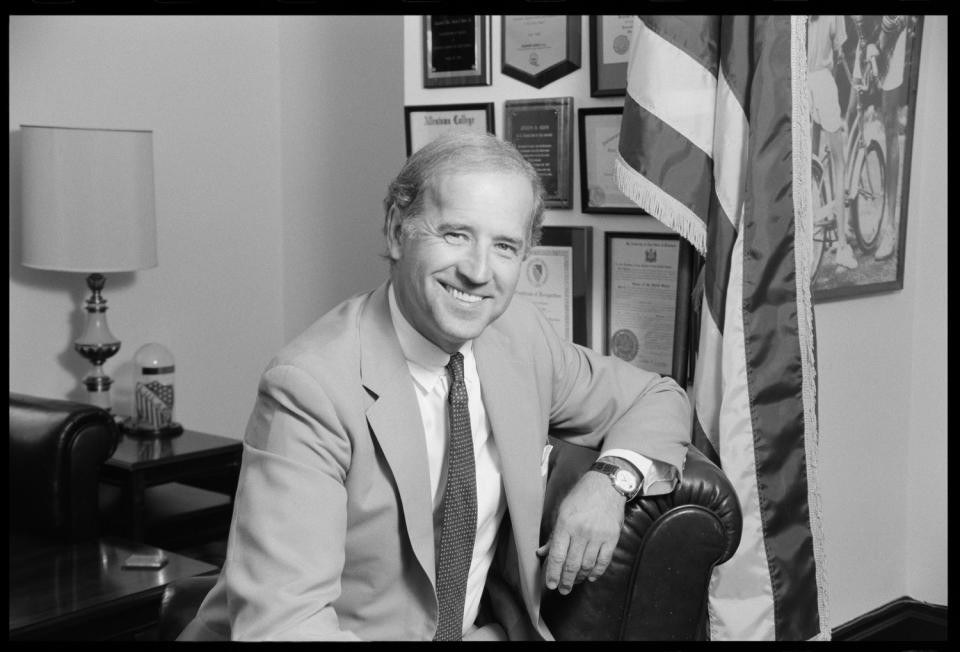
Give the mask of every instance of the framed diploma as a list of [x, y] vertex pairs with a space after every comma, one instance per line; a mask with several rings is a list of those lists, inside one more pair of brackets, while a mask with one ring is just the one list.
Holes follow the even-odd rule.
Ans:
[[503, 74], [535, 87], [540, 88], [580, 68], [581, 54], [581, 16], [545, 15], [504, 15], [502, 19], [502, 59], [501, 70]]
[[591, 309], [592, 227], [543, 227], [540, 245], [533, 248], [524, 262], [517, 288], [517, 293], [527, 298], [539, 308], [554, 327], [561, 338], [589, 347], [589, 334], [588, 321]]
[[473, 15], [424, 15], [423, 20], [423, 82], [424, 88], [491, 85], [491, 16]]
[[618, 152], [620, 129], [623, 108], [619, 107], [579, 109], [578, 114], [579, 127], [581, 211], [587, 213], [645, 214], [647, 213], [621, 192], [616, 183], [615, 162]]
[[626, 91], [627, 68], [629, 59], [633, 24], [633, 15], [604, 15], [589, 17], [590, 65], [591, 97], [618, 96], [625, 95]]
[[609, 233], [605, 233], [606, 312], [605, 351], [644, 369], [673, 377], [682, 387], [686, 387], [688, 366], [690, 296], [692, 283], [692, 247], [675, 234]]
[[494, 133], [494, 104], [490, 103], [408, 106], [404, 107], [407, 157], [441, 134], [453, 130], [463, 130]]
[[540, 175], [544, 188], [545, 206], [552, 208], [571, 208], [572, 202], [573, 97], [530, 100], [508, 100], [504, 102], [504, 139], [513, 143], [524, 157], [530, 162]]

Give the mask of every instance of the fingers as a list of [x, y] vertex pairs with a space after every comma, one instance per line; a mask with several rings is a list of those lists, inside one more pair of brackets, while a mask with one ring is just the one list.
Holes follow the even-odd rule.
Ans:
[[604, 573], [607, 569], [612, 560], [615, 545], [606, 542], [601, 545], [597, 558], [597, 561], [592, 570], [588, 578], [589, 581], [594, 581]]

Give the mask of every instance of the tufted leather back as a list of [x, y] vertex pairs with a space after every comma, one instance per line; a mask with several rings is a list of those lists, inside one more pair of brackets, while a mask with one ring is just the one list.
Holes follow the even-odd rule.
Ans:
[[98, 533], [98, 495], [99, 473], [102, 463], [112, 455], [118, 442], [118, 430], [111, 415], [99, 407], [68, 401], [39, 398], [10, 392], [9, 454], [9, 528], [11, 533], [24, 532], [48, 536], [67, 541], [78, 541], [96, 537]]

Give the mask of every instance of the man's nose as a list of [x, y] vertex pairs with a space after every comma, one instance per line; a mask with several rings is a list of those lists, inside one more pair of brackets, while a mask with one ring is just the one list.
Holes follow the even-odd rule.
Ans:
[[490, 252], [489, 248], [478, 243], [471, 247], [458, 266], [458, 272], [475, 285], [481, 285], [491, 280], [492, 276], [492, 270], [489, 259]]

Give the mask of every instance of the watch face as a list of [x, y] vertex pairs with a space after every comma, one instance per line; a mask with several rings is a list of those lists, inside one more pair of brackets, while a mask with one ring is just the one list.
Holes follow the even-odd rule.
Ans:
[[628, 493], [633, 492], [637, 487], [637, 481], [634, 475], [627, 471], [621, 469], [617, 472], [614, 480], [617, 487]]

